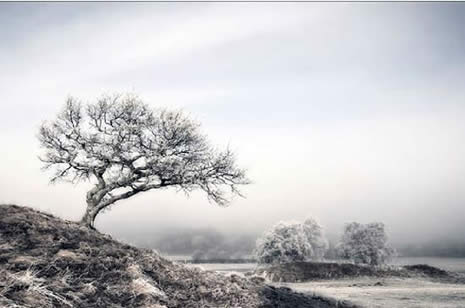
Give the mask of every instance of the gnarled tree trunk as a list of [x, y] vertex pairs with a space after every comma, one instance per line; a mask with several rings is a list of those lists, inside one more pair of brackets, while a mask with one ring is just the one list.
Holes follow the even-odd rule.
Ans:
[[80, 224], [92, 229], [95, 229], [94, 225], [95, 221], [95, 219], [99, 211], [98, 211], [96, 206], [92, 206], [88, 204], [86, 211], [80, 222]]
[[[55, 174], [50, 181], [67, 180], [76, 183], [82, 180], [97, 180], [96, 184], [87, 194], [87, 209], [81, 221], [82, 226], [93, 228], [96, 216], [103, 210], [107, 209], [116, 202], [129, 198], [139, 193], [166, 187], [174, 187], [187, 193], [198, 188], [206, 192], [209, 199], [220, 205], [227, 205], [229, 192], [240, 195], [236, 186], [249, 183], [245, 175], [245, 171], [236, 167], [233, 153], [228, 148], [224, 151], [215, 151], [199, 128], [199, 124], [180, 112], [161, 109], [153, 110], [134, 95], [106, 95], [84, 108], [77, 99], [69, 98], [63, 110], [52, 123], [45, 123], [40, 127], [39, 138], [40, 144], [46, 151], [41, 158], [46, 168], [55, 168]], [[223, 188], [229, 188], [226, 192]]]
[[102, 206], [101, 202], [104, 194], [102, 190], [104, 186], [103, 180], [87, 193], [87, 204], [86, 211], [80, 222], [80, 224], [92, 229], [95, 229], [94, 225], [97, 214], [106, 206]]

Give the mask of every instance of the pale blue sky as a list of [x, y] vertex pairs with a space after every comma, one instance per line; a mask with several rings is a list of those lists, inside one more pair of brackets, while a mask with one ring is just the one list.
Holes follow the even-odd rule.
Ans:
[[240, 163], [248, 168], [254, 184], [244, 190], [248, 199], [235, 199], [230, 208], [218, 208], [208, 203], [202, 194], [194, 194], [188, 199], [171, 191], [154, 192], [126, 201], [99, 217], [97, 225], [111, 234], [137, 225], [152, 230], [183, 225], [216, 228], [225, 231], [240, 229], [245, 232], [260, 232], [281, 219], [298, 219], [308, 215], [317, 217], [334, 234], [345, 221], [385, 221], [397, 242], [406, 238], [453, 237], [452, 233], [463, 232], [465, 221], [465, 122], [465, 88], [462, 83], [465, 70], [465, 3], [82, 3], [0, 3], [0, 137], [5, 145], [0, 154], [0, 201], [23, 204], [47, 210], [66, 218], [77, 219], [84, 211], [84, 193], [89, 185], [47, 184], [47, 174], [40, 171], [39, 150], [35, 135], [41, 121], [53, 118], [69, 94], [90, 100], [103, 92], [134, 91], [154, 106], [184, 108], [203, 123], [203, 129], [219, 145], [229, 144], [236, 150]]

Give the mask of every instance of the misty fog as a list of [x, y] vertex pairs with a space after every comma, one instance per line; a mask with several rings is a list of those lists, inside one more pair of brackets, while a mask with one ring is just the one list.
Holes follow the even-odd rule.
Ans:
[[246, 168], [252, 184], [241, 189], [246, 198], [235, 198], [229, 207], [224, 208], [211, 204], [200, 191], [187, 196], [172, 190], [150, 192], [121, 202], [97, 218], [97, 226], [101, 231], [129, 242], [170, 254], [222, 257], [228, 255], [246, 256], [252, 250], [256, 237], [281, 220], [300, 220], [312, 216], [322, 224], [330, 241], [336, 243], [346, 222], [384, 222], [392, 244], [402, 252], [414, 255], [465, 255], [465, 121], [464, 52], [465, 48], [464, 3], [290, 3], [277, 5], [273, 3], [139, 3], [135, 5], [94, 3], [43, 4], [1, 3], [0, 8], [0, 68], [0, 139], [2, 143], [0, 154], [0, 202], [24, 205], [48, 211], [66, 219], [78, 220], [84, 212], [86, 192], [92, 183], [50, 185], [37, 157], [40, 151], [36, 136], [39, 125], [57, 113], [69, 94], [91, 101], [102, 93], [134, 91], [153, 107], [181, 108], [202, 123], [202, 129], [215, 145], [233, 148], [240, 165]]

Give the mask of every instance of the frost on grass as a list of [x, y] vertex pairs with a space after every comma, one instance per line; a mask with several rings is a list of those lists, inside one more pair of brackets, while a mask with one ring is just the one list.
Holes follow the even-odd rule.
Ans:
[[310, 293], [325, 297], [329, 297], [341, 302], [345, 301], [349, 301], [362, 307], [385, 308], [383, 307], [396, 308], [412, 307], [419, 308], [463, 308], [465, 300], [465, 285], [427, 281], [416, 278], [385, 278], [381, 279], [376, 277], [366, 278], [368, 277], [350, 279], [319, 281], [304, 283], [292, 283], [284, 285], [305, 293]]
[[[38, 272], [31, 268], [27, 269], [27, 270], [13, 274], [3, 271], [1, 275], [3, 283], [0, 295], [4, 302], [8, 302], [7, 297], [8, 294], [18, 289], [24, 290], [23, 297], [24, 307], [54, 307], [57, 302], [63, 307], [67, 306], [70, 307], [74, 307], [67, 299], [47, 288], [46, 279], [38, 277]], [[20, 305], [10, 304], [6, 307], [23, 307]]]
[[321, 303], [314, 298], [286, 289], [269, 286], [260, 281], [234, 275], [227, 276], [194, 268], [171, 262], [148, 250], [139, 249], [114, 241], [109, 237], [75, 223], [65, 221], [43, 213], [24, 207], [0, 205], [0, 307], [42, 308], [63, 307], [91, 308], [95, 307], [171, 307], [251, 307], [319, 307], [323, 308], [334, 307], [326, 302]]
[[132, 281], [130, 286], [135, 295], [135, 296], [142, 295], [150, 295], [166, 300], [167, 298], [166, 294], [158, 288], [157, 283], [153, 279], [146, 275], [144, 275], [139, 265], [133, 264], [128, 267], [128, 271], [131, 275]]

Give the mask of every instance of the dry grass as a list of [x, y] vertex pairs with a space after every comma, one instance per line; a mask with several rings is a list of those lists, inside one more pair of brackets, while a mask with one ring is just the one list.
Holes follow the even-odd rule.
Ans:
[[148, 276], [143, 274], [140, 266], [136, 264], [133, 264], [128, 267], [128, 271], [131, 275], [132, 281], [130, 286], [135, 296], [142, 295], [148, 295], [152, 296], [157, 297], [165, 301], [167, 298], [166, 294], [158, 288], [157, 283], [153, 279]]
[[0, 292], [0, 296], [5, 297], [11, 291], [18, 288], [25, 290], [23, 295], [25, 299], [26, 303], [32, 301], [32, 306], [39, 301], [43, 307], [55, 307], [54, 303], [57, 302], [64, 306], [73, 307], [73, 305], [65, 298], [48, 289], [46, 283], [46, 279], [38, 277], [38, 272], [32, 268], [30, 268], [24, 271], [12, 274], [8, 273], [4, 273], [4, 281], [3, 286]]
[[235, 275], [226, 276], [186, 266], [168, 261], [152, 251], [139, 249], [114, 241], [110, 237], [67, 221], [24, 207], [0, 205], [0, 307], [42, 308], [61, 307], [92, 308], [109, 307], [113, 308], [130, 307], [176, 308], [225, 307], [278, 307], [283, 308], [304, 307], [327, 308], [335, 306], [325, 301], [294, 292], [288, 289], [269, 286], [258, 279], [249, 279]]

